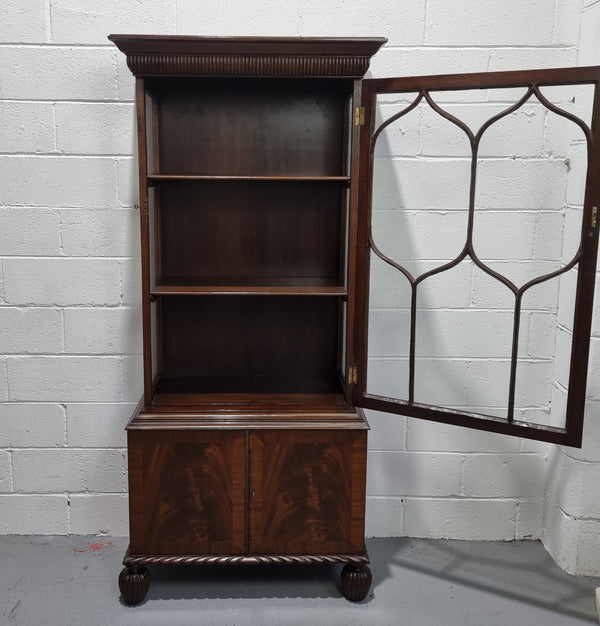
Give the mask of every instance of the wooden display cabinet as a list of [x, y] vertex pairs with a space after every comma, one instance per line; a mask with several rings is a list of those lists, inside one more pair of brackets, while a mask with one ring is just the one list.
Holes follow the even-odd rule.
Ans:
[[[142, 602], [150, 582], [147, 566], [174, 563], [211, 564], [246, 563], [282, 564], [343, 563], [342, 586], [345, 597], [357, 602], [367, 595], [371, 580], [364, 537], [367, 424], [360, 406], [565, 443], [577, 441], [572, 426], [563, 431], [462, 413], [366, 392], [369, 260], [373, 247], [369, 232], [375, 97], [378, 93], [531, 84], [548, 79], [548, 73], [512, 73], [440, 78], [361, 80], [383, 39], [217, 38], [111, 35], [136, 77], [143, 293], [144, 395], [128, 427], [130, 541], [119, 583], [126, 604]], [[579, 260], [588, 275], [595, 270], [596, 224], [583, 227], [587, 247]], [[591, 301], [582, 286], [579, 333], [589, 338]], [[550, 73], [553, 82], [598, 82], [598, 70], [580, 74]], [[587, 362], [587, 345], [577, 347], [580, 360]], [[573, 395], [581, 400], [581, 380]], [[593, 210], [586, 205], [584, 222]]]
[[350, 404], [344, 382], [347, 355], [352, 349], [346, 323], [348, 307], [348, 267], [355, 253], [347, 246], [350, 215], [352, 101], [370, 57], [385, 40], [214, 39], [113, 36], [136, 76], [142, 247], [144, 336], [144, 397], [128, 428], [131, 543], [119, 582], [125, 603], [141, 602], [150, 583], [147, 565], [170, 563], [344, 563], [344, 595], [355, 601], [365, 597], [371, 583], [364, 534], [367, 425], [363, 413]]

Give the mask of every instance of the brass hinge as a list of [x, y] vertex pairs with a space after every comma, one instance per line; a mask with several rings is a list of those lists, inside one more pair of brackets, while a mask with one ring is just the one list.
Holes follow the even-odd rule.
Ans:
[[357, 384], [357, 366], [353, 366], [349, 368], [348, 373], [348, 384]]
[[355, 110], [354, 121], [356, 126], [363, 126], [365, 122], [365, 107], [363, 106], [359, 106], [361, 107], [356, 107]]
[[597, 227], [598, 217], [598, 209], [597, 205], [592, 207], [591, 220], [591, 228], [595, 228]]

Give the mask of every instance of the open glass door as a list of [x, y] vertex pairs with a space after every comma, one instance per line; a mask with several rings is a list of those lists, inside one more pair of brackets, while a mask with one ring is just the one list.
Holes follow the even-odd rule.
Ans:
[[371, 409], [574, 446], [581, 445], [597, 254], [600, 193], [600, 67], [425, 77], [363, 80], [362, 98], [364, 123], [360, 130], [355, 337], [355, 405]]

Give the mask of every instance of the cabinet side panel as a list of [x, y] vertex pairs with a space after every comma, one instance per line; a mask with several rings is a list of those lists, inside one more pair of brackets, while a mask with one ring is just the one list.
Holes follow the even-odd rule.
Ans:
[[366, 460], [366, 433], [353, 431], [262, 431], [252, 433], [250, 439], [250, 485], [252, 497], [250, 504], [250, 553], [316, 554], [364, 553], [364, 470], [358, 466]]
[[142, 303], [143, 329], [144, 361], [144, 396], [146, 405], [150, 404], [152, 393], [152, 351], [150, 297], [150, 267], [151, 263], [150, 222], [147, 185], [147, 118], [145, 82], [143, 78], [136, 78], [135, 97], [136, 109], [138, 153], [139, 200], [141, 244]]
[[226, 553], [239, 554], [245, 552], [245, 433], [236, 431], [220, 432], [153, 431], [155, 432], [129, 432], [131, 535], [131, 551], [133, 555], [220, 554]]

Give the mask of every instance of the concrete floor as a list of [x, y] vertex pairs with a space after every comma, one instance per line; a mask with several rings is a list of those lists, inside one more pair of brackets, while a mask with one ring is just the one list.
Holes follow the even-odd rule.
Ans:
[[150, 626], [207, 625], [305, 625], [484, 626], [571, 626], [597, 623], [593, 593], [600, 579], [570, 577], [559, 569], [538, 542], [497, 543], [491, 542], [428, 541], [402, 538], [368, 540], [368, 548], [372, 563], [373, 583], [370, 595], [360, 604], [351, 604], [340, 595], [338, 567], [199, 567], [189, 566], [152, 568], [152, 583], [144, 604], [129, 608], [121, 602], [116, 581], [127, 542], [125, 538], [93, 537], [32, 537], [0, 536], [0, 624], [9, 626], [140, 625]]

